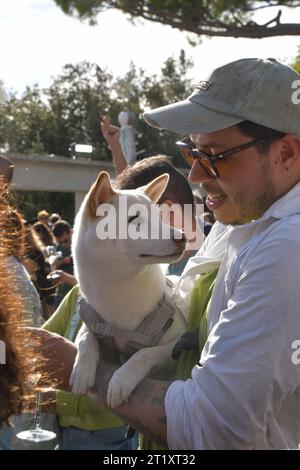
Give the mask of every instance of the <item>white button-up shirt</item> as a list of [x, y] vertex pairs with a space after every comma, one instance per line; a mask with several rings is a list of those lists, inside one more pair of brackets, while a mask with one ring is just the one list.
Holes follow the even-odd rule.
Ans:
[[199, 258], [207, 258], [213, 247], [221, 239], [224, 244], [222, 259], [212, 296], [208, 319], [208, 338], [199, 362], [192, 370], [192, 378], [186, 381], [175, 381], [168, 389], [165, 400], [169, 449], [278, 449], [295, 448], [300, 441], [300, 182], [291, 191], [273, 204], [260, 220], [236, 227], [225, 227], [217, 223], [199, 254]]

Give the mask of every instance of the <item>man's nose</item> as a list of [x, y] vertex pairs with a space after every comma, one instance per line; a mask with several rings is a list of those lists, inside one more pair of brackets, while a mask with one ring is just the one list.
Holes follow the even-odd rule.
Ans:
[[210, 182], [213, 178], [207, 174], [198, 161], [198, 160], [195, 159], [193, 163], [192, 167], [189, 173], [188, 178], [191, 182], [196, 183], [203, 183], [207, 181], [209, 181]]

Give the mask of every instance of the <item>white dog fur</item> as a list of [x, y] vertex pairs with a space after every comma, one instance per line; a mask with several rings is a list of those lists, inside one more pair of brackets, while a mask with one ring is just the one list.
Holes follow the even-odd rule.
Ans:
[[[165, 278], [159, 263], [173, 262], [180, 258], [185, 244], [183, 237], [174, 238], [177, 229], [171, 229], [172, 237], [164, 240], [162, 236], [157, 239], [99, 239], [96, 233], [97, 225], [103, 216], [97, 216], [103, 204], [111, 204], [110, 208], [118, 213], [121, 195], [127, 195], [128, 208], [135, 203], [143, 204], [148, 208], [159, 200], [168, 182], [168, 175], [161, 175], [146, 186], [135, 190], [117, 191], [112, 188], [108, 173], [101, 172], [85, 198], [75, 221], [73, 241], [73, 252], [75, 267], [75, 274], [79, 282], [81, 291], [90, 305], [112, 326], [130, 330], [134, 330], [154, 307], [163, 295], [165, 288]], [[141, 349], [130, 357], [113, 375], [109, 383], [107, 400], [109, 406], [114, 407], [126, 401], [138, 383], [156, 367], [165, 366], [174, 362], [171, 358], [171, 351], [176, 341], [186, 329], [186, 322], [179, 312], [175, 312], [173, 323], [166, 332], [158, 346]], [[99, 344], [93, 334], [83, 325], [78, 336], [77, 345], [78, 351], [70, 381], [73, 392], [80, 395], [86, 393], [94, 384], [96, 371], [99, 359]], [[151, 224], [140, 215], [133, 221], [125, 215], [127, 223]], [[156, 205], [152, 210], [160, 211]]]

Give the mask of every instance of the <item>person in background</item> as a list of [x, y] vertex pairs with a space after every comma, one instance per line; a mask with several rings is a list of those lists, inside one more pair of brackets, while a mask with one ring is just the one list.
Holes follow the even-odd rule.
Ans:
[[37, 217], [37, 221], [42, 223], [48, 226], [49, 222], [49, 219], [50, 215], [47, 210], [42, 210], [38, 212]]
[[60, 249], [63, 248], [70, 254], [71, 245], [72, 239], [72, 230], [70, 225], [67, 221], [63, 220], [59, 220], [54, 224], [53, 229], [53, 234], [55, 238], [56, 244]]
[[43, 222], [39, 221], [35, 223], [32, 227], [34, 231], [38, 236], [40, 240], [44, 247], [50, 246], [54, 246], [55, 242], [51, 232], [47, 225]]
[[[16, 281], [7, 266], [7, 259], [10, 255], [12, 251], [11, 244], [11, 236], [7, 232], [8, 226], [7, 221], [11, 215], [11, 208], [8, 204], [6, 196], [7, 194], [7, 187], [4, 183], [0, 181], [0, 236], [1, 240], [0, 247], [0, 352], [0, 394], [1, 398], [0, 415], [0, 428], [6, 423], [11, 416], [22, 411], [26, 402], [26, 396], [29, 392], [29, 382], [30, 374], [34, 373], [35, 367], [33, 361], [34, 354], [28, 341], [28, 337], [27, 330], [19, 327], [23, 324], [23, 304], [15, 289]], [[35, 358], [39, 358], [38, 353]]]
[[51, 316], [55, 309], [55, 293], [56, 287], [47, 277], [51, 270], [50, 264], [47, 261], [44, 254], [46, 248], [42, 243], [40, 239], [29, 223], [25, 223], [25, 236], [24, 240], [25, 246], [25, 250], [23, 259], [23, 263], [27, 270], [33, 283], [38, 291], [42, 308], [42, 315], [45, 320]]
[[56, 285], [63, 284], [67, 284], [70, 288], [74, 287], [77, 283], [77, 281], [74, 275], [68, 273], [62, 270], [57, 269], [53, 271], [52, 274], [55, 274], [55, 280], [54, 278], [55, 284]]
[[[64, 272], [68, 275], [73, 276], [74, 269], [73, 265], [73, 261], [71, 253], [72, 231], [70, 224], [64, 220], [59, 220], [53, 225], [52, 231], [56, 241], [56, 251], [62, 253], [62, 258], [56, 261], [56, 268]], [[56, 306], [58, 306], [61, 301], [73, 285], [72, 282], [59, 283], [56, 295]]]
[[60, 215], [61, 214], [56, 213], [52, 213], [49, 218], [49, 226], [52, 230], [52, 228], [56, 222], [62, 219]]
[[[6, 254], [6, 264], [10, 274], [10, 282], [12, 282], [12, 288], [15, 294], [19, 299], [22, 310], [22, 319], [18, 325], [14, 325], [16, 330], [20, 329], [22, 326], [31, 327], [39, 327], [43, 323], [41, 311], [41, 306], [38, 292], [31, 281], [30, 277], [22, 262], [24, 254], [24, 244], [25, 226], [21, 215], [17, 210], [10, 207], [7, 211], [6, 217], [3, 221], [2, 229], [4, 230], [5, 238], [0, 237], [0, 247], [4, 242]], [[0, 449], [6, 449], [10, 448], [13, 434], [6, 422], [0, 430]], [[17, 414], [13, 416], [12, 424], [23, 423], [22, 418]], [[0, 366], [5, 368], [6, 364]]]
[[7, 233], [6, 244], [8, 240], [7, 257], [7, 265], [15, 280], [14, 288], [22, 301], [24, 312], [24, 321], [26, 318], [27, 326], [39, 327], [42, 323], [41, 305], [39, 295], [34, 285], [31, 281], [30, 276], [23, 263], [23, 259], [25, 252], [25, 227], [22, 216], [16, 209], [10, 208], [7, 215], [6, 219], [3, 224], [6, 235]]

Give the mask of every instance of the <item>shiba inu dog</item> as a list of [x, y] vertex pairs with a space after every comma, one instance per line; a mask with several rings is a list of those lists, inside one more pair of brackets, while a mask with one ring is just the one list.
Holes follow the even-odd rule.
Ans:
[[[158, 177], [147, 185], [135, 190], [117, 190], [113, 188], [109, 176], [106, 172], [101, 172], [83, 202], [75, 221], [73, 240], [73, 253], [76, 275], [83, 295], [87, 302], [107, 325], [115, 331], [128, 332], [134, 331], [164, 298], [166, 290], [166, 281], [160, 263], [176, 262], [181, 256], [185, 248], [185, 238], [182, 232], [161, 222], [159, 207], [155, 204], [164, 192], [169, 176], [165, 174]], [[155, 368], [164, 367], [174, 362], [171, 358], [171, 351], [176, 341], [186, 329], [186, 322], [176, 309], [170, 325], [157, 344], [139, 349], [113, 374], [108, 387], [108, 405], [114, 407], [126, 401], [138, 383]], [[95, 336], [85, 324], [79, 333], [77, 343], [78, 351], [70, 381], [74, 394], [85, 394], [94, 384], [96, 370], [99, 359], [99, 343]]]

